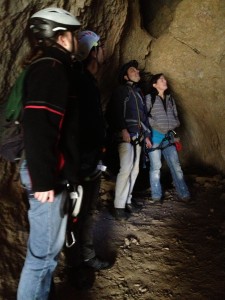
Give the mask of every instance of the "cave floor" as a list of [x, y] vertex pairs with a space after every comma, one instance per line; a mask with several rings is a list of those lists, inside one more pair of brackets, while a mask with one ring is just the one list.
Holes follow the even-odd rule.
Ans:
[[[113, 264], [110, 269], [94, 272], [89, 269], [84, 270], [75, 275], [73, 281], [69, 281], [64, 252], [61, 253], [59, 264], [54, 277], [55, 289], [57, 298], [53, 296], [52, 299], [63, 300], [163, 300], [171, 299], [181, 300], [225, 300], [225, 179], [220, 175], [210, 175], [191, 173], [186, 177], [196, 204], [192, 205], [183, 204], [177, 199], [173, 185], [165, 185], [166, 195], [163, 204], [155, 206], [149, 203], [149, 190], [142, 187], [136, 188], [134, 196], [144, 202], [144, 207], [140, 212], [135, 214], [125, 222], [116, 221], [110, 212], [112, 207], [115, 181], [103, 179], [98, 208], [95, 213], [95, 242], [98, 255], [105, 259], [111, 260]], [[25, 245], [17, 245], [18, 249], [14, 250], [13, 239], [8, 245], [1, 237], [2, 249], [2, 261], [6, 267], [1, 267], [0, 300], [16, 300], [16, 290], [26, 248], [25, 241], [27, 237], [28, 227], [24, 227], [25, 221], [23, 216], [23, 224], [17, 227], [19, 234], [18, 242]], [[6, 207], [9, 211], [14, 201], [2, 202], [1, 211], [6, 215]], [[7, 224], [6, 237], [10, 242], [11, 227]], [[3, 223], [7, 223], [3, 216]], [[4, 237], [4, 230], [0, 236]], [[13, 252], [13, 265], [12, 262], [12, 250]]]
[[58, 274], [55, 279], [57, 292], [60, 299], [101, 300], [126, 300], [160, 300], [173, 299], [204, 300], [208, 299], [215, 300], [225, 299], [225, 201], [224, 179], [219, 176], [206, 176], [189, 174], [188, 178], [195, 205], [182, 204], [177, 198], [173, 187], [167, 187], [166, 196], [162, 206], [154, 206], [149, 203], [148, 191], [135, 193], [136, 198], [142, 199], [145, 205], [143, 209], [125, 222], [116, 221], [109, 212], [112, 205], [113, 183], [103, 181], [100, 205], [95, 215], [96, 221], [95, 229], [96, 247], [99, 255], [107, 259], [114, 259], [114, 264], [111, 269], [99, 271], [95, 273], [87, 272], [85, 280], [89, 280], [90, 288], [76, 289], [75, 284], [66, 282], [64, 266], [58, 267]]

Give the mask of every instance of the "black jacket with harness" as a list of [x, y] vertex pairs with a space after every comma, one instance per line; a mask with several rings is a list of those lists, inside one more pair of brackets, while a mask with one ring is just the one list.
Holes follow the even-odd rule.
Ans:
[[143, 136], [145, 137], [150, 136], [150, 131], [146, 111], [144, 100], [140, 89], [135, 85], [130, 84], [128, 81], [127, 83], [118, 87], [114, 92], [112, 96], [111, 100], [108, 105], [106, 116], [109, 126], [113, 132], [120, 134], [123, 129], [127, 129], [131, 137], [139, 136]]

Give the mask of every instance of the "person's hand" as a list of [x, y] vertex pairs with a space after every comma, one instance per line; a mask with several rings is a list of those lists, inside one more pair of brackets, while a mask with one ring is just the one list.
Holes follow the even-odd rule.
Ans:
[[123, 129], [122, 132], [122, 138], [124, 142], [130, 143], [131, 139], [130, 140], [130, 135], [127, 129]]
[[53, 202], [54, 200], [54, 190], [49, 190], [51, 191], [39, 192], [35, 192], [34, 194], [34, 198], [35, 198], [39, 201], [43, 203], [48, 202]]
[[145, 140], [146, 146], [146, 148], [149, 149], [153, 146], [152, 145], [150, 140], [147, 136]]

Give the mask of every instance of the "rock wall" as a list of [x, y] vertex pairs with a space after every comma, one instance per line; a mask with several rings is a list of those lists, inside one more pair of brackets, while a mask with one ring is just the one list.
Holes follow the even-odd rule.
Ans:
[[[50, 1], [36, 0], [28, 1], [24, 0], [12, 1], [1, 0], [0, 26], [5, 29], [0, 31], [1, 50], [0, 57], [0, 71], [2, 75], [0, 82], [0, 110], [2, 107], [6, 96], [20, 69], [20, 62], [28, 47], [25, 32], [27, 20], [31, 14], [45, 6], [58, 6], [69, 10], [79, 18], [84, 27], [98, 32], [105, 42], [107, 53], [107, 61], [100, 75], [104, 104], [106, 103], [111, 93], [113, 86], [117, 84], [117, 70], [119, 65], [130, 59], [136, 59], [140, 62], [140, 66], [153, 73], [162, 72], [168, 77], [172, 89], [176, 97], [182, 124], [180, 131], [184, 146], [184, 150], [181, 155], [184, 162], [194, 161], [216, 167], [220, 171], [224, 172], [225, 160], [224, 148], [225, 144], [224, 118], [225, 108], [225, 86], [223, 78], [225, 67], [225, 2], [221, 0], [203, 0], [199, 1], [189, 0], [160, 0], [156, 1], [140, 0], [96, 0]], [[4, 162], [0, 162], [0, 168], [5, 168]], [[0, 184], [2, 179], [0, 174]]]
[[[100, 75], [104, 105], [107, 101], [113, 88], [117, 83], [117, 70], [119, 65], [130, 59], [136, 59], [140, 62], [140, 66], [153, 73], [164, 72], [168, 78], [177, 101], [179, 111], [182, 124], [180, 131], [184, 146], [182, 154], [183, 163], [196, 162], [215, 167], [219, 171], [225, 172], [225, 100], [225, 81], [223, 75], [225, 71], [225, 0], [159, 0], [155, 1], [143, 0], [76, 0], [72, 1], [34, 0], [20, 0], [14, 1], [0, 0], [1, 7], [0, 14], [0, 42], [1, 46], [0, 59], [0, 124], [2, 120], [2, 109], [9, 90], [20, 70], [20, 62], [27, 50], [28, 46], [25, 36], [25, 31], [27, 20], [31, 14], [43, 7], [50, 6], [58, 6], [71, 11], [82, 21], [84, 27], [98, 32], [105, 41], [108, 59]], [[7, 163], [0, 159], [0, 179], [1, 233], [0, 238], [3, 262], [0, 266], [0, 275], [5, 278], [0, 283], [0, 289], [3, 294], [8, 292], [15, 293], [21, 268], [23, 263], [27, 236], [26, 201], [17, 177], [18, 172], [14, 165]], [[2, 296], [2, 299], [13, 299]]]
[[[201, 1], [184, 0], [182, 1], [172, 1], [170, 7], [164, 2], [155, 17], [151, 20], [147, 28], [151, 27], [151, 33], [155, 38], [151, 45], [151, 49], [149, 55], [146, 59], [146, 67], [153, 72], [163, 71], [169, 79], [173, 90], [176, 96], [180, 111], [180, 115], [184, 125], [182, 129], [182, 135], [188, 155], [197, 161], [213, 166], [224, 172], [225, 154], [224, 148], [225, 144], [224, 118], [225, 108], [225, 103], [224, 99], [225, 91], [225, 86], [223, 78], [225, 57], [225, 2], [220, 0], [216, 1], [205, 0]], [[166, 19], [167, 27], [162, 27], [165, 12], [168, 12], [169, 18]], [[161, 21], [158, 19], [161, 14]]]

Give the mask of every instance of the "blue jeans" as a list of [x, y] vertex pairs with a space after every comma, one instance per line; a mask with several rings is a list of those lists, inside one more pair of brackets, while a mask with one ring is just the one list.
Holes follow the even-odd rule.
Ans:
[[[162, 153], [167, 163], [171, 173], [173, 180], [174, 185], [179, 197], [181, 198], [190, 197], [190, 194], [187, 186], [185, 182], [183, 173], [181, 168], [177, 151], [174, 145], [167, 147], [163, 150], [159, 149], [149, 152], [150, 166], [150, 177], [151, 195], [152, 199], [157, 199], [157, 200], [161, 199], [162, 195], [162, 189], [160, 179], [160, 170], [162, 165], [161, 160], [161, 155]], [[168, 144], [168, 140], [162, 143], [162, 148]], [[160, 145], [158, 144], [153, 144], [153, 149]]]
[[66, 197], [66, 190], [56, 195], [53, 203], [42, 203], [36, 200], [33, 196], [34, 194], [31, 189], [31, 182], [27, 168], [26, 161], [24, 161], [21, 166], [20, 171], [21, 180], [26, 189], [28, 195], [30, 207], [28, 212], [28, 216], [30, 228], [30, 232], [27, 247], [27, 253], [20, 279], [17, 295], [17, 300], [43, 300], [48, 299], [53, 272], [57, 266], [58, 256], [64, 244], [67, 220], [67, 215], [65, 211]]
[[118, 144], [118, 149], [120, 160], [120, 169], [116, 181], [115, 193], [114, 208], [125, 208], [126, 203], [131, 203], [132, 193], [133, 189], [137, 176], [139, 172], [139, 165], [141, 150], [141, 146], [139, 145], [134, 146], [130, 143], [123, 142]]

